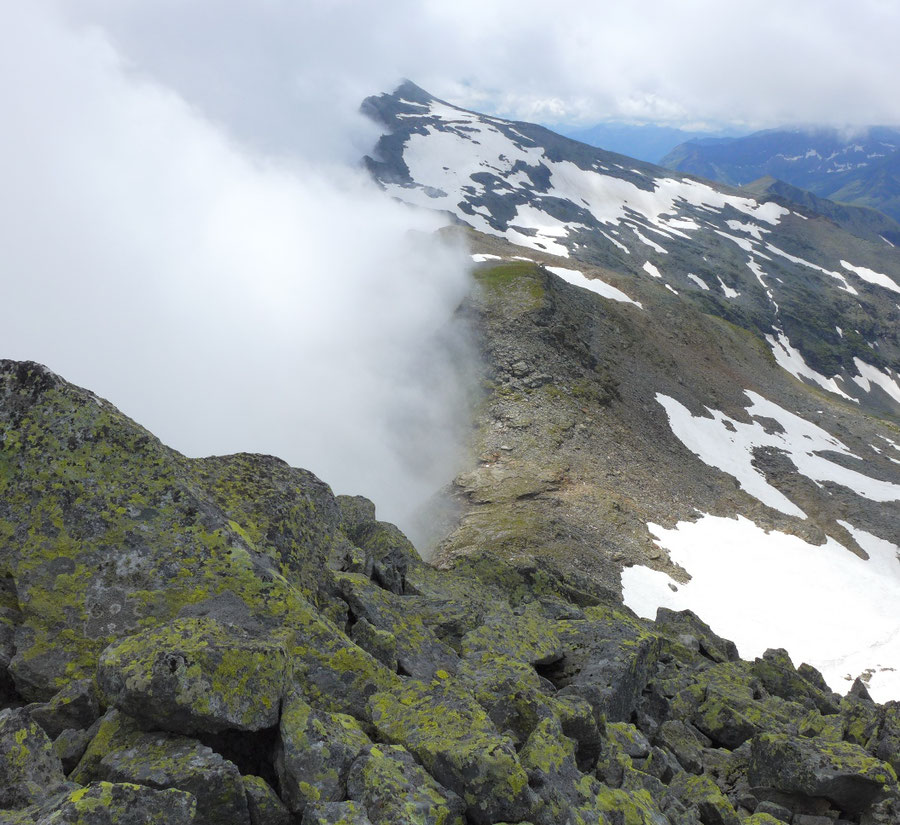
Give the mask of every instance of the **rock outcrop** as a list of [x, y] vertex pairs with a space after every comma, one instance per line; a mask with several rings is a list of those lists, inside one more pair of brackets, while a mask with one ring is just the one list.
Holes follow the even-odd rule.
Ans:
[[661, 613], [656, 623], [639, 619], [603, 589], [573, 580], [550, 563], [470, 552], [447, 571], [428, 566], [395, 527], [377, 521], [372, 504], [361, 498], [335, 497], [324, 483], [271, 457], [243, 455], [192, 461], [174, 452], [105, 402], [36, 364], [1, 361], [0, 371], [0, 823], [137, 823], [449, 825], [600, 823], [607, 825], [765, 825], [824, 821], [886, 825], [900, 821], [898, 707], [877, 705], [859, 688], [843, 699], [830, 692], [814, 668], [794, 665], [782, 650], [747, 663], [694, 614]]

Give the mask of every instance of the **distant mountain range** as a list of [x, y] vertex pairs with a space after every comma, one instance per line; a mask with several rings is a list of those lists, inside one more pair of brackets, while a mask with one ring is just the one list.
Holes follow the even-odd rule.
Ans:
[[659, 163], [674, 147], [684, 143], [735, 136], [725, 131], [688, 130], [651, 124], [633, 124], [621, 122], [603, 122], [590, 127], [572, 128], [547, 124], [552, 129], [563, 135], [593, 146], [622, 154], [652, 163]]
[[787, 129], [763, 131], [745, 137], [698, 141], [690, 140], [676, 147], [661, 159], [662, 166], [736, 186], [745, 185], [768, 175], [829, 199], [878, 209], [896, 220], [900, 220], [900, 128], [871, 127], [851, 135], [836, 129]]

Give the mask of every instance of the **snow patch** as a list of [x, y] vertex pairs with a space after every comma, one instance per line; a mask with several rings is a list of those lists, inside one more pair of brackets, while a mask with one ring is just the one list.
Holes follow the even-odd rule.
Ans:
[[623, 602], [641, 616], [654, 618], [658, 607], [693, 610], [719, 634], [735, 642], [743, 658], [759, 657], [769, 647], [785, 647], [796, 664], [805, 661], [821, 670], [831, 688], [843, 694], [850, 688], [851, 679], [871, 669], [875, 671], [868, 688], [877, 702], [900, 698], [900, 584], [899, 547], [844, 522], [840, 522], [871, 558], [862, 561], [831, 537], [823, 546], [810, 545], [799, 538], [778, 531], [767, 532], [746, 518], [733, 519], [704, 515], [697, 522], [680, 522], [670, 531], [652, 523], [648, 526], [657, 543], [693, 577], [686, 585], [678, 585], [665, 574], [639, 565], [622, 572]]
[[721, 277], [717, 275], [718, 282], [723, 292], [727, 298], [734, 298], [739, 297], [741, 293], [729, 287], [722, 281]]
[[485, 253], [475, 253], [471, 255], [473, 262], [479, 263], [491, 260], [502, 260], [502, 257], [497, 255]]
[[846, 279], [841, 273], [829, 270], [811, 262], [788, 253], [767, 242], [766, 248], [773, 253], [793, 262], [807, 267], [823, 273], [841, 282], [841, 289], [853, 295], [858, 295], [858, 291], [849, 285]]
[[707, 291], [710, 289], [705, 282], [699, 277], [692, 273], [687, 273], [687, 277], [699, 287], [703, 290]]
[[656, 399], [665, 409], [673, 432], [685, 446], [705, 463], [734, 477], [741, 488], [764, 504], [788, 515], [806, 519], [806, 514], [780, 491], [770, 484], [753, 463], [755, 449], [770, 448], [782, 452], [792, 461], [798, 473], [817, 483], [832, 482], [848, 488], [860, 496], [879, 502], [900, 500], [900, 485], [875, 479], [830, 461], [817, 453], [830, 452], [858, 459], [843, 443], [818, 426], [749, 390], [744, 390], [751, 403], [745, 410], [751, 418], [770, 418], [779, 423], [782, 432], [768, 432], [760, 421], [744, 423], [731, 418], [720, 411], [705, 407], [711, 417], [695, 416], [684, 405], [672, 398], [657, 392]]
[[588, 279], [581, 271], [561, 267], [545, 266], [547, 270], [569, 283], [588, 290], [608, 299], [633, 304], [642, 309], [642, 304], [632, 299], [623, 292], [599, 279], [595, 278]]
[[859, 374], [851, 379], [867, 392], [871, 392], [872, 384], [878, 385], [891, 397], [900, 404], [900, 382], [890, 370], [881, 370], [855, 357], [854, 364]]
[[799, 379], [805, 378], [817, 384], [823, 388], [848, 400], [859, 403], [857, 399], [853, 398], [843, 391], [836, 382], [837, 376], [828, 378], [812, 369], [806, 362], [799, 350], [793, 347], [790, 341], [782, 331], [776, 330], [777, 338], [767, 334], [765, 338], [769, 345], [778, 364], [789, 373]]
[[771, 231], [763, 228], [755, 224], [742, 222], [735, 220], [729, 220], [725, 222], [732, 231], [740, 231], [749, 234], [757, 240], [762, 240], [762, 233], [767, 233]]
[[840, 261], [842, 267], [847, 270], [854, 273], [863, 280], [867, 282], [887, 289], [895, 292], [900, 293], [900, 287], [896, 282], [886, 275], [878, 273], [870, 269], [859, 266], [855, 266], [843, 260]]
[[663, 278], [657, 267], [648, 261], [644, 263], [642, 269], [652, 276], [656, 278]]

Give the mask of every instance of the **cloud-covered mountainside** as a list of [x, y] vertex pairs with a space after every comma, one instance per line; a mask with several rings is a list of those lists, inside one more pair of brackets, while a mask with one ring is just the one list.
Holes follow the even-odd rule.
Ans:
[[848, 133], [832, 129], [769, 130], [738, 138], [698, 142], [688, 141], [676, 147], [659, 162], [666, 167], [734, 185], [747, 184], [765, 176], [771, 176], [826, 198], [879, 209], [896, 220], [900, 220], [900, 129], [884, 127], [873, 127]]
[[507, 122], [454, 108], [407, 83], [392, 94], [368, 99], [363, 108], [386, 129], [368, 166], [387, 191], [407, 203], [448, 212], [468, 228], [479, 287], [467, 304], [484, 356], [485, 397], [477, 412], [470, 467], [455, 479], [437, 558], [446, 563], [485, 546], [513, 558], [534, 554], [600, 582], [645, 616], [661, 605], [695, 608], [716, 629], [731, 635], [746, 656], [777, 644], [821, 668], [835, 689], [862, 673], [880, 698], [900, 697], [900, 621], [894, 606], [900, 593], [900, 515], [900, 253], [854, 218], [846, 228], [783, 196], [763, 198], [597, 150], [528, 124]]

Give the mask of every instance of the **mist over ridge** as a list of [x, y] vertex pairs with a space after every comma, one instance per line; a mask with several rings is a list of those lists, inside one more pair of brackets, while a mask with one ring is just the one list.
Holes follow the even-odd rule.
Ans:
[[68, 27], [47, 6], [11, 11], [17, 25], [3, 25], [0, 90], [12, 128], [0, 136], [0, 173], [5, 183], [0, 199], [0, 260], [6, 283], [0, 344], [4, 357], [37, 360], [104, 396], [146, 424], [161, 440], [191, 456], [243, 451], [270, 453], [322, 475], [342, 493], [370, 492], [386, 518], [404, 522], [417, 504], [452, 476], [453, 440], [466, 398], [462, 380], [450, 365], [450, 349], [465, 338], [450, 319], [468, 285], [466, 252], [433, 234], [444, 220], [390, 201], [359, 169], [336, 156], [325, 161], [314, 151], [289, 157], [267, 154], [238, 139], [170, 89], [134, 69], [100, 30]]

